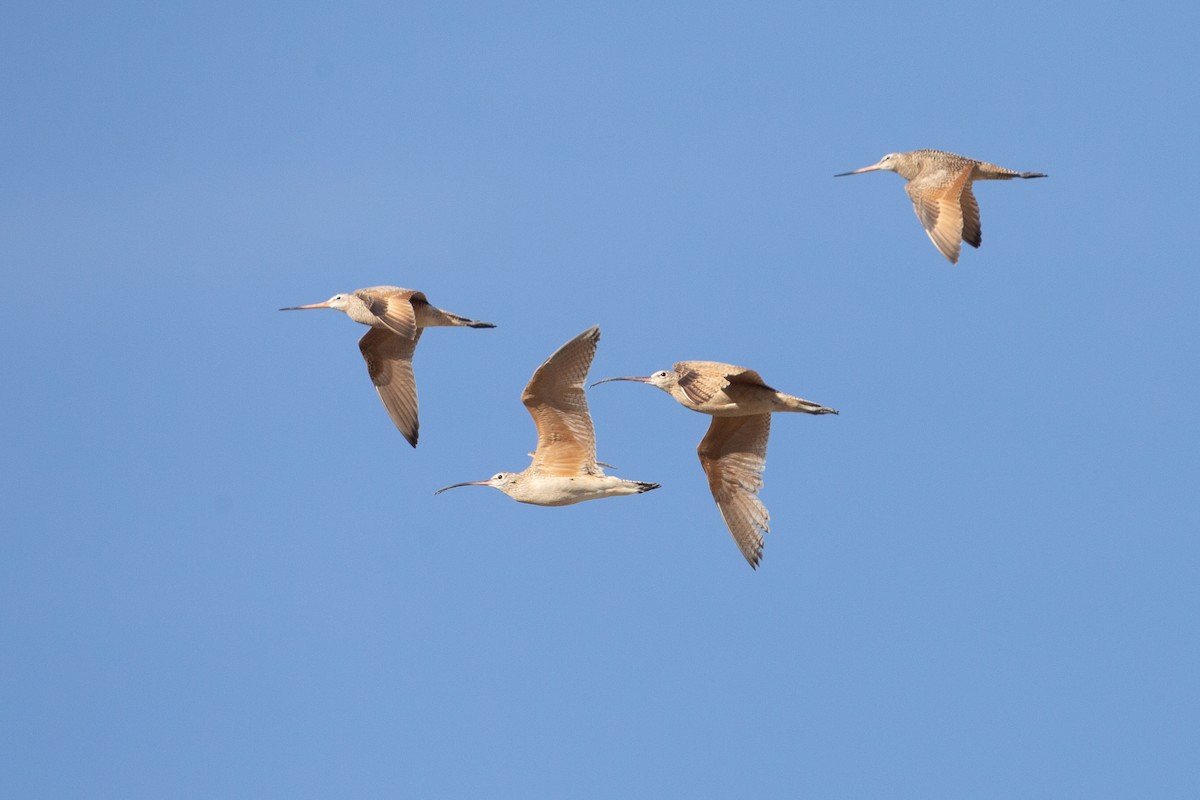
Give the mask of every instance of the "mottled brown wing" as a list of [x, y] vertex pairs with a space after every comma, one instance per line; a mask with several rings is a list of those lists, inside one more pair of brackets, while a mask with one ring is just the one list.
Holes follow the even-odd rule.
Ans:
[[706, 361], [683, 361], [675, 363], [673, 368], [677, 375], [679, 388], [697, 405], [702, 405], [711, 399], [717, 392], [722, 390], [732, 383], [762, 386], [768, 388], [757, 372], [726, 363]]
[[413, 300], [426, 302], [423, 293], [398, 287], [388, 287], [384, 286], [359, 290], [354, 293], [365, 302], [371, 312], [387, 327], [404, 338], [415, 340], [417, 328]]
[[977, 249], [981, 244], [981, 234], [980, 213], [976, 199], [973, 194], [972, 184], [969, 180], [964, 186], [960, 197], [963, 219], [963, 231], [962, 236], [963, 240]]
[[774, 391], [773, 387], [768, 386], [756, 371], [738, 367], [727, 373], [726, 378], [730, 384], [734, 384], [760, 387]]
[[951, 174], [941, 171], [916, 177], [906, 185], [906, 190], [912, 200], [915, 211], [930, 239], [941, 253], [952, 263], [956, 263], [960, 253], [963, 230], [963, 211], [961, 205], [961, 195], [970, 175], [969, 166]]
[[522, 400], [532, 416], [538, 431], [538, 444], [534, 454], [532, 467], [536, 473], [551, 476], [571, 476], [602, 473], [595, 463], [595, 435], [588, 408], [584, 386], [600, 337], [599, 327], [592, 327], [562, 346], [536, 370], [523, 393]]
[[369, 374], [386, 409], [394, 424], [413, 447], [417, 445], [419, 428], [417, 394], [412, 365], [412, 359], [421, 331], [418, 327], [414, 338], [406, 338], [383, 328], [373, 328], [359, 340], [359, 347], [366, 362]]
[[707, 475], [711, 491], [726, 524], [742, 553], [751, 566], [756, 568], [761, 558], [765, 535], [769, 530], [769, 514], [756, 495], [762, 486], [770, 427], [770, 413], [738, 417], [714, 417], [709, 429], [698, 448], [699, 459]]

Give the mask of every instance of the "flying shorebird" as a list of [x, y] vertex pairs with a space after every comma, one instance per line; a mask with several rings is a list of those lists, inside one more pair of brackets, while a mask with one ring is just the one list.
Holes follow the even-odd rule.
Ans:
[[606, 475], [596, 460], [594, 431], [586, 400], [584, 385], [600, 336], [600, 329], [594, 325], [562, 346], [536, 370], [523, 392], [522, 401], [532, 416], [538, 432], [538, 441], [531, 465], [521, 473], [500, 472], [487, 480], [455, 484], [438, 490], [435, 494], [463, 486], [490, 486], [500, 490], [518, 502], [546, 506], [562, 506], [599, 498], [642, 493], [659, 488], [660, 484], [626, 480]]
[[328, 308], [344, 311], [352, 320], [372, 327], [359, 341], [359, 347], [366, 362], [370, 377], [393, 423], [413, 447], [417, 446], [419, 428], [417, 395], [412, 366], [413, 355], [423, 328], [439, 326], [465, 326], [475, 328], [495, 328], [493, 323], [472, 320], [432, 306], [422, 292], [393, 286], [378, 286], [335, 295], [325, 302], [279, 309], [283, 311]]
[[923, 149], [909, 152], [886, 154], [877, 164], [834, 176], [838, 177], [880, 170], [893, 171], [907, 179], [906, 190], [913, 203], [915, 212], [932, 242], [951, 263], [957, 263], [962, 240], [978, 249], [982, 241], [979, 208], [972, 191], [972, 182], [976, 180], [1000, 180], [1047, 177], [1042, 173], [1013, 171], [999, 166], [938, 150]]
[[697, 451], [715, 501], [736, 543], [751, 566], [756, 569], [761, 558], [765, 535], [769, 530], [769, 513], [756, 495], [762, 486], [771, 416], [773, 412], [799, 412], [813, 414], [837, 414], [837, 410], [775, 390], [766, 384], [757, 372], [729, 364], [705, 361], [677, 362], [671, 370], [662, 370], [645, 377], [622, 377], [605, 379], [594, 384], [620, 380], [641, 382], [662, 389], [687, 408], [714, 417]]

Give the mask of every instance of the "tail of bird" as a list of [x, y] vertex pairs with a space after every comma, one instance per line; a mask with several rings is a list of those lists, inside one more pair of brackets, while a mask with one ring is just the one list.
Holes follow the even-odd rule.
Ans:
[[1047, 177], [1045, 173], [1029, 172], [1019, 172], [990, 163], [980, 162], [976, 167], [973, 176], [974, 180], [1005, 180], [1019, 178], [1025, 179]]
[[445, 312], [455, 326], [463, 326], [475, 328], [496, 328], [495, 324], [489, 322], [474, 320], [447, 312]]
[[777, 403], [782, 406], [782, 410], [806, 413], [818, 415], [827, 414], [832, 414], [837, 415], [839, 412], [835, 409], [823, 406], [817, 403], [793, 396], [779, 393], [777, 399]]

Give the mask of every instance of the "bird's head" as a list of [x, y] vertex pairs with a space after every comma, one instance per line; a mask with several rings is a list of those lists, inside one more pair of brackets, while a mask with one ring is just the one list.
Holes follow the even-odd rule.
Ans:
[[876, 164], [865, 167], [844, 173], [840, 173], [834, 176], [839, 177], [864, 173], [879, 170], [896, 172], [899, 168], [902, 154], [896, 153], [888, 153], [881, 158]]
[[508, 494], [513, 487], [520, 481], [521, 476], [519, 473], [503, 472], [499, 472], [487, 480], [459, 483], [444, 487], [436, 491], [434, 495], [439, 494], [450, 489], [465, 486], [489, 486], [495, 488]]
[[661, 389], [669, 393], [678, 383], [678, 375], [672, 370], [660, 370], [648, 376], [617, 377], [605, 379], [592, 384], [593, 387], [605, 382], [616, 381], [628, 381], [644, 383]]
[[337, 310], [344, 311], [349, 307], [350, 301], [350, 295], [340, 293], [323, 302], [293, 307], [282, 308], [279, 310], [303, 310], [325, 308], [331, 308]]

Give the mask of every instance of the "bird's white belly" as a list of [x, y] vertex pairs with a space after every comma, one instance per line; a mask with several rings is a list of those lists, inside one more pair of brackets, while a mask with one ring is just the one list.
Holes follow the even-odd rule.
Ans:
[[722, 417], [730, 416], [734, 417], [747, 416], [769, 412], [775, 409], [769, 401], [756, 398], [746, 399], [736, 402], [723, 397], [720, 401], [714, 398], [701, 406], [694, 409], [708, 415]]
[[637, 493], [636, 483], [611, 476], [601, 476], [582, 475], [570, 477], [540, 477], [523, 486], [519, 495], [513, 494], [513, 498], [523, 503], [546, 506], [562, 506], [599, 498]]

